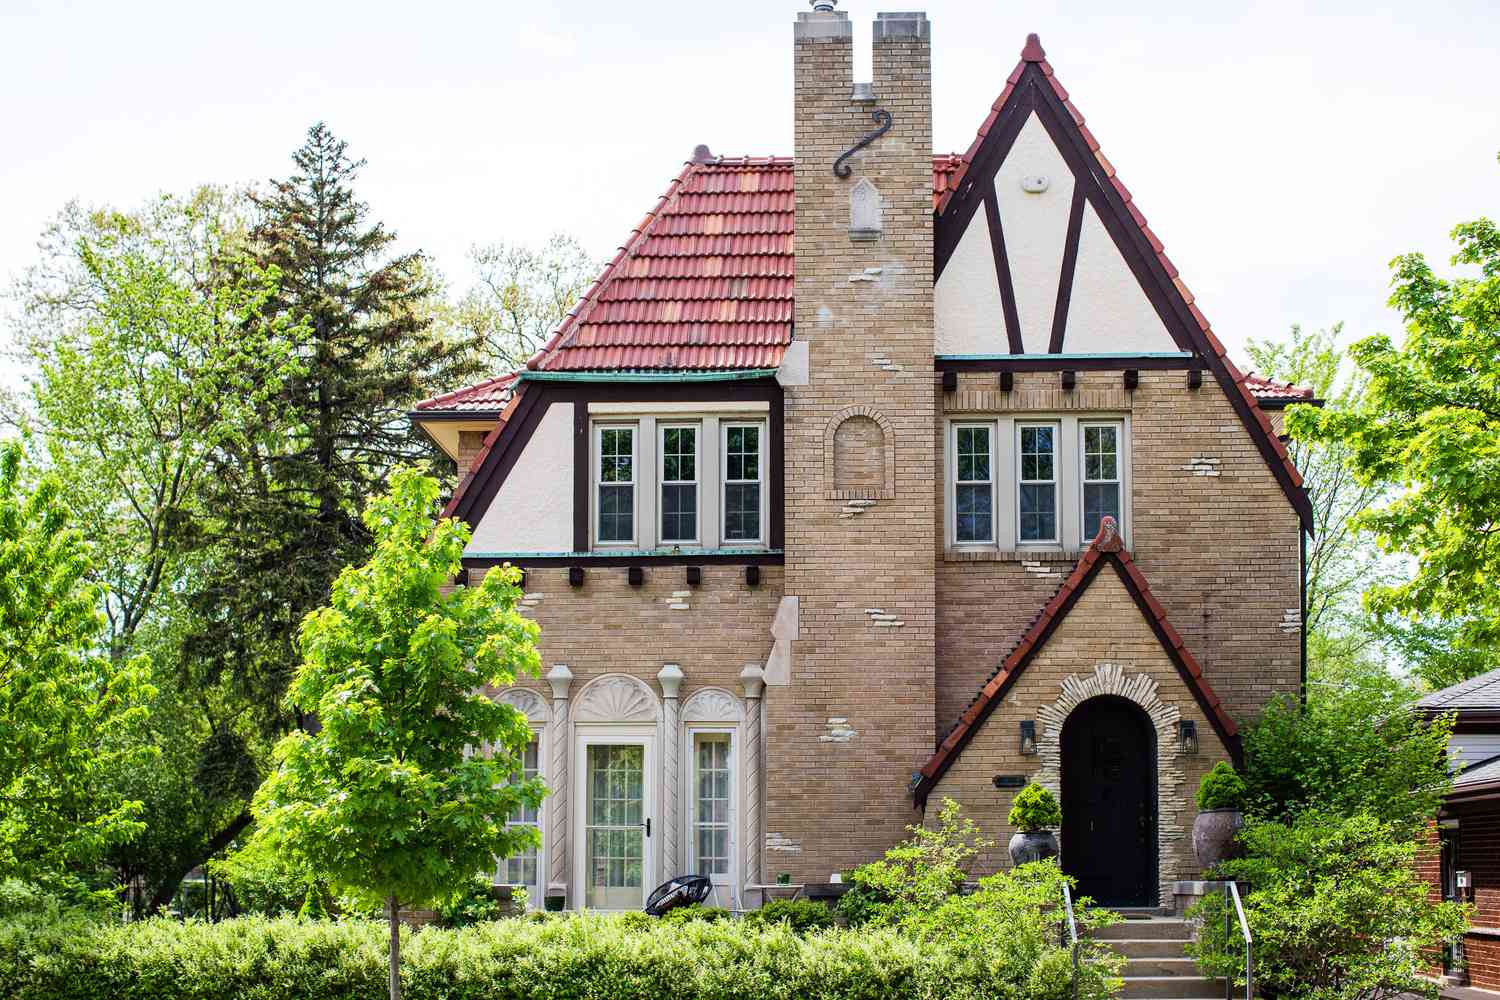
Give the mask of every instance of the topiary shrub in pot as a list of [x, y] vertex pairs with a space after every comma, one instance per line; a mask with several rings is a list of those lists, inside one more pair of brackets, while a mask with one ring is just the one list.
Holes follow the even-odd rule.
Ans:
[[1021, 865], [1058, 857], [1059, 851], [1057, 839], [1052, 829], [1061, 826], [1062, 816], [1056, 798], [1044, 787], [1031, 782], [1015, 795], [1008, 817], [1008, 823], [1018, 831], [1011, 839], [1008, 846], [1014, 864]]
[[1197, 793], [1196, 800], [1199, 811], [1194, 821], [1192, 836], [1194, 852], [1200, 864], [1206, 871], [1235, 856], [1238, 846], [1237, 837], [1244, 824], [1242, 805], [1246, 790], [1245, 782], [1229, 764], [1220, 761], [1202, 779]]

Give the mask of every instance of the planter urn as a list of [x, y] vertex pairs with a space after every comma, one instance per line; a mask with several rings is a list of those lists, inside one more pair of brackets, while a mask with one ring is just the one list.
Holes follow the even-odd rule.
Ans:
[[1059, 851], [1057, 838], [1051, 831], [1016, 832], [1008, 843], [1009, 852], [1015, 866], [1058, 857]]
[[1192, 830], [1192, 843], [1197, 860], [1204, 870], [1210, 869], [1235, 856], [1239, 846], [1235, 839], [1244, 824], [1243, 813], [1238, 809], [1224, 808], [1200, 811], [1195, 817]]

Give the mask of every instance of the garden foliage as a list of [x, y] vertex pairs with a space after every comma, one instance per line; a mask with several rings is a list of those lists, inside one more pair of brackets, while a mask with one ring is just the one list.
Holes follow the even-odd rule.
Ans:
[[1022, 832], [1034, 833], [1061, 826], [1062, 816], [1058, 802], [1051, 792], [1041, 785], [1029, 783], [1014, 798], [1008, 816], [1009, 825]]
[[1246, 787], [1244, 781], [1230, 764], [1220, 761], [1204, 775], [1196, 795], [1196, 803], [1199, 810], [1236, 809], [1242, 807]]

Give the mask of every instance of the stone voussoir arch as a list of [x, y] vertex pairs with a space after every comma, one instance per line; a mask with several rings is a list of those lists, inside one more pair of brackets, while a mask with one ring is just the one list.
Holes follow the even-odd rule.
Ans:
[[[892, 499], [895, 495], [895, 435], [893, 426], [888, 418], [877, 409], [864, 405], [855, 405], [844, 408], [831, 417], [825, 429], [824, 452], [824, 469], [825, 491], [827, 498], [839, 500], [862, 499]], [[871, 419], [879, 428], [882, 435], [882, 478], [878, 489], [839, 489], [835, 469], [835, 437], [840, 426], [851, 419], [861, 417]]]

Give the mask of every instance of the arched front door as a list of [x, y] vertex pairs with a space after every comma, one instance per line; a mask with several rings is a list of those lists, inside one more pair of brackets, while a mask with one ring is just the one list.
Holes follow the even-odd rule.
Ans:
[[1062, 863], [1064, 870], [1078, 880], [1078, 892], [1106, 906], [1147, 906], [1157, 904], [1155, 731], [1146, 713], [1127, 699], [1109, 696], [1087, 700], [1068, 716], [1061, 735]]

